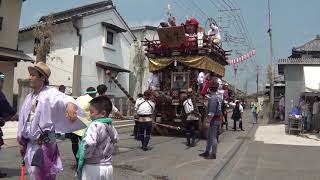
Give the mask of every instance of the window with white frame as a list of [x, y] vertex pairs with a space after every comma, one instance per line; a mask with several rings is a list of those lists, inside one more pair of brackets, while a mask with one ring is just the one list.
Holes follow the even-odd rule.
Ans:
[[107, 47], [113, 48], [113, 47], [115, 43], [116, 32], [108, 28], [105, 28], [105, 36], [104, 45]]
[[106, 41], [107, 44], [113, 45], [114, 41], [114, 33], [110, 31], [107, 30], [107, 34]]

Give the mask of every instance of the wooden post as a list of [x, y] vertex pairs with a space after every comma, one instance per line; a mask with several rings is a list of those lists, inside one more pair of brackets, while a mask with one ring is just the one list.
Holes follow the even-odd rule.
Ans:
[[131, 116], [132, 114], [132, 107], [131, 103], [129, 99], [127, 99], [127, 104], [126, 102], [127, 108], [127, 116]]
[[119, 101], [119, 110], [122, 115], [123, 113], [123, 99], [120, 98]]

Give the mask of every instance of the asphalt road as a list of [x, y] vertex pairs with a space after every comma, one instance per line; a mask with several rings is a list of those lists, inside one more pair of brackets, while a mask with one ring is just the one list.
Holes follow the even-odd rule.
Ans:
[[[151, 142], [152, 150], [145, 152], [140, 149], [140, 143], [136, 141], [128, 134], [121, 134], [118, 149], [114, 157], [113, 165], [114, 167], [114, 179], [117, 180], [153, 180], [157, 179], [162, 180], [170, 179], [175, 180], [190, 180], [219, 178], [217, 174], [222, 175], [227, 172], [226, 169], [230, 163], [230, 159], [236, 159], [234, 155], [251, 156], [251, 153], [242, 153], [244, 148], [236, 148], [244, 146], [254, 148], [255, 144], [252, 145], [247, 142], [254, 133], [254, 131], [257, 126], [250, 123], [250, 113], [246, 111], [244, 121], [244, 127], [246, 131], [227, 131], [222, 134], [218, 148], [217, 160], [206, 160], [197, 155], [202, 152], [205, 147], [205, 141], [201, 140], [196, 147], [189, 148], [185, 145], [186, 139], [182, 137], [166, 137], [156, 136], [152, 137]], [[0, 168], [4, 171], [8, 173], [9, 177], [3, 179], [19, 179], [20, 171], [20, 165], [21, 158], [15, 145], [14, 141], [9, 141], [10, 146], [5, 146], [0, 153]], [[71, 149], [71, 144], [68, 139], [59, 143], [60, 153], [63, 161], [64, 171], [56, 178], [61, 180], [70, 179], [75, 179], [74, 163], [75, 163]], [[230, 176], [226, 176], [231, 179], [238, 179], [237, 168], [243, 169], [242, 164], [246, 163], [239, 159], [238, 161], [232, 160], [233, 168], [230, 168]], [[230, 121], [228, 125], [233, 125]]]

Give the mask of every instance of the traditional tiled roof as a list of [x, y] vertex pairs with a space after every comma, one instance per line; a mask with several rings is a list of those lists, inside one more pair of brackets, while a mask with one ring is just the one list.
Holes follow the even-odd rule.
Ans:
[[320, 58], [287, 58], [285, 59], [279, 59], [278, 62], [278, 70], [279, 74], [283, 74], [284, 72], [284, 66], [289, 65], [320, 65]]
[[[117, 8], [113, 5], [112, 0], [106, 0], [108, 1], [103, 1], [83, 6], [75, 8], [70, 9], [63, 11], [51, 14], [53, 16], [54, 22], [55, 23], [57, 24], [70, 21], [75, 18], [78, 18], [94, 14], [108, 10], [113, 9], [114, 9], [117, 14], [124, 23], [128, 30], [130, 30], [130, 29], [126, 22], [125, 22], [123, 18], [116, 9]], [[33, 24], [35, 25], [28, 26], [20, 29], [19, 32], [29, 31], [30, 30], [34, 29], [37, 25], [38, 24]], [[39, 21], [43, 21], [43, 20], [50, 15], [46, 16], [42, 16]], [[136, 38], [134, 34], [130, 31], [129, 32], [135, 40]]]
[[[103, 11], [107, 9], [109, 9], [113, 7], [113, 4], [111, 0], [107, 0], [109, 1], [103, 1], [83, 6], [70, 9], [52, 14], [54, 20], [57, 21], [73, 18], [71, 17], [75, 16], [84, 16], [90, 14], [92, 14]], [[40, 21], [44, 21], [47, 16], [44, 16], [40, 18]]]
[[298, 64], [303, 65], [307, 65], [320, 64], [320, 58], [287, 58], [285, 59], [279, 59], [278, 62], [279, 65]]
[[[104, 11], [110, 9], [115, 8], [111, 0], [107, 0], [109, 1], [104, 1], [91, 4], [75, 8], [70, 9], [63, 11], [51, 14], [53, 17], [54, 23], [58, 24], [61, 23], [72, 20], [72, 18], [85, 16], [93, 14]], [[35, 24], [20, 29], [19, 31], [22, 32], [31, 30], [35, 28], [37, 24]], [[39, 21], [42, 21], [50, 15], [46, 15], [48, 16], [42, 16]]]
[[154, 26], [144, 25], [146, 26], [134, 26], [129, 28], [133, 31], [140, 30], [155, 30], [158, 28]]
[[130, 73], [130, 71], [121, 67], [118, 65], [111, 63], [103, 61], [98, 61], [97, 63], [96, 61], [96, 66], [100, 67], [104, 69], [113, 70], [119, 72], [126, 72]]
[[320, 35], [317, 35], [316, 38], [300, 46], [296, 47], [293, 48], [293, 51], [303, 52], [306, 51], [319, 51], [320, 53]]
[[0, 48], [0, 61], [18, 61], [22, 60], [25, 61], [29, 61], [33, 62], [34, 60], [23, 52], [23, 51], [12, 49], [1, 47]]

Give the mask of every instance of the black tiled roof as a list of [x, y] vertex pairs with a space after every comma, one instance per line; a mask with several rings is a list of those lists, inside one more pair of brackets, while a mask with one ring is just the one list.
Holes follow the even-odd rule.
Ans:
[[279, 59], [278, 62], [279, 65], [319, 65], [320, 63], [320, 58], [287, 58], [285, 59]]
[[130, 27], [131, 31], [142, 30], [156, 30], [158, 27], [146, 25], [142, 26], [134, 26]]
[[18, 61], [22, 60], [25, 61], [29, 61], [33, 62], [34, 60], [23, 52], [23, 51], [12, 49], [1, 47], [0, 48], [0, 61]]
[[[113, 4], [112, 0], [106, 0], [108, 1], [103, 1], [83, 6], [55, 13], [51, 14], [53, 17], [55, 23], [57, 24], [69, 21], [73, 19], [73, 18], [86, 16], [101, 12], [112, 9], [114, 9], [117, 14], [124, 23], [128, 30], [131, 30], [130, 29], [126, 22], [120, 14], [116, 9], [116, 8]], [[37, 25], [38, 24], [33, 24], [35, 25], [28, 26], [20, 29], [19, 32], [29, 31], [30, 30], [34, 29]], [[42, 16], [39, 21], [45, 20], [44, 19], [49, 16]], [[130, 31], [129, 32], [135, 40], [136, 38], [134, 34]]]
[[[87, 5], [75, 8], [70, 9], [63, 11], [51, 14], [53, 17], [55, 23], [57, 24], [65, 22], [70, 20], [75, 17], [80, 17], [89, 15], [104, 11], [110, 9], [115, 9], [111, 0], [107, 0], [109, 1], [103, 1]], [[28, 26], [20, 29], [20, 32], [28, 31], [33, 29], [38, 24], [33, 24], [35, 25]], [[48, 16], [42, 16], [39, 21], [42, 21], [50, 15], [46, 15]]]
[[[108, 9], [113, 7], [113, 4], [111, 0], [107, 0], [109, 1], [103, 1], [87, 5], [75, 8], [70, 9], [56, 13], [52, 14], [53, 18], [57, 21], [71, 18], [72, 17], [78, 15], [85, 15], [95, 13], [100, 10], [103, 10]], [[44, 16], [40, 18], [40, 21], [42, 21], [48, 16]]]
[[320, 53], [320, 35], [317, 35], [316, 38], [300, 46], [296, 47], [293, 48], [293, 51], [303, 52], [304, 51], [319, 51]]
[[111, 63], [103, 61], [98, 61], [97, 63], [96, 61], [96, 66], [100, 67], [104, 69], [113, 70], [119, 72], [125, 72], [130, 73], [130, 71], [121, 67], [118, 65]]
[[120, 27], [113, 24], [112, 24], [105, 22], [101, 22], [101, 24], [107, 28], [111, 29], [112, 30], [113, 30], [118, 33], [122, 32], [126, 32], [128, 31]]

